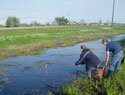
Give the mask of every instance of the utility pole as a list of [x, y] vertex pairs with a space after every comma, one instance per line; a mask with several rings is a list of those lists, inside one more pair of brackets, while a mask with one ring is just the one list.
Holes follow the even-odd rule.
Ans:
[[113, 0], [113, 4], [112, 15], [111, 28], [113, 27], [114, 20], [114, 16], [115, 4], [115, 0]]
[[35, 25], [35, 19], [34, 21], [35, 17], [35, 10], [32, 10], [33, 14], [33, 28]]
[[70, 17], [70, 13], [66, 14], [68, 15], [68, 24], [70, 25], [71, 24]]
[[9, 27], [13, 27], [13, 20], [12, 19], [14, 18], [11, 18], [11, 26]]

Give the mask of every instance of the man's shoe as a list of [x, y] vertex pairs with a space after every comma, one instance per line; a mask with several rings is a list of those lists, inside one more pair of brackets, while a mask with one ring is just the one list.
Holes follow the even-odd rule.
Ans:
[[113, 71], [109, 70], [108, 71], [108, 75], [106, 76], [111, 78], [113, 75]]

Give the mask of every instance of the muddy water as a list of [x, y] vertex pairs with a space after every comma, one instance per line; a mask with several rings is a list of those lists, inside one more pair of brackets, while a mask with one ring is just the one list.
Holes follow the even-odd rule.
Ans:
[[[47, 93], [49, 91], [54, 91], [56, 90], [63, 85], [70, 82], [76, 78], [79, 77], [83, 77], [86, 75], [84, 74], [79, 74], [76, 72], [80, 70], [84, 72], [85, 72], [85, 67], [84, 65], [75, 67], [74, 64], [78, 59], [80, 54], [80, 46], [82, 43], [69, 47], [58, 48], [54, 48], [46, 50], [44, 54], [28, 56], [23, 56], [13, 57], [2, 60], [0, 60], [0, 95], [38, 95], [42, 93], [43, 94]], [[92, 50], [100, 59], [103, 63], [105, 56], [105, 47], [101, 44], [101, 40], [96, 40], [98, 41], [92, 41], [85, 43], [84, 44], [88, 45]]]

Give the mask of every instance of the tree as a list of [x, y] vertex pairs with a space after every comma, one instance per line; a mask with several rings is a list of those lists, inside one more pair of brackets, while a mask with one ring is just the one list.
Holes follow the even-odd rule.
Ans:
[[37, 22], [38, 21], [33, 21], [32, 23], [31, 21], [31, 26], [41, 26], [41, 23]]
[[2, 23], [0, 21], [0, 29], [2, 27]]
[[69, 21], [68, 19], [63, 16], [61, 17], [56, 17], [55, 20], [58, 26], [59, 25], [67, 25]]
[[108, 20], [103, 24], [106, 25], [110, 25], [110, 21]]
[[100, 19], [99, 21], [99, 25], [102, 25], [102, 20]]
[[86, 24], [84, 20], [85, 19], [81, 19], [79, 23], [81, 25], [86, 25]]
[[6, 21], [6, 27], [18, 27], [20, 25], [20, 21], [19, 18], [13, 17], [8, 17]]

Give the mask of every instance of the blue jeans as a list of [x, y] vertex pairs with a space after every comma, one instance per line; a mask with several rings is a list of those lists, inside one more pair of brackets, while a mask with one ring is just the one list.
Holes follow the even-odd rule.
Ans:
[[[87, 72], [88, 77], [91, 78], [92, 74], [92, 72], [94, 68], [90, 68]], [[96, 73], [100, 74], [99, 73], [99, 69], [100, 65], [99, 63], [98, 66], [94, 69], [96, 69]]]
[[109, 68], [109, 70], [114, 71], [115, 70], [119, 70], [120, 69], [120, 65], [123, 58], [123, 51], [121, 51], [118, 53], [113, 55], [113, 56], [110, 61]]

